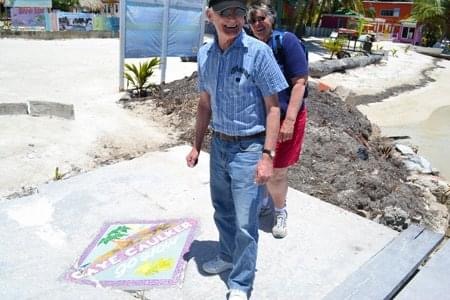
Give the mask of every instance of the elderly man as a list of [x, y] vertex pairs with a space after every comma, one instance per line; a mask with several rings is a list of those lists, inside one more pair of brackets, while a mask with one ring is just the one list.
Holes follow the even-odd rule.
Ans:
[[206, 130], [209, 124], [213, 132], [210, 155], [210, 184], [212, 203], [215, 210], [214, 218], [219, 234], [219, 252], [216, 258], [205, 263], [202, 267], [205, 272], [215, 274], [230, 270], [228, 281], [229, 299], [247, 299], [251, 291], [255, 275], [258, 241], [258, 211], [264, 187], [273, 172], [273, 157], [279, 129], [280, 114], [277, 93], [288, 86], [270, 48], [264, 43], [248, 36], [243, 30], [245, 21], [246, 5], [244, 0], [209, 0], [207, 16], [215, 26], [216, 34], [214, 41], [206, 44], [198, 51], [198, 72], [200, 97], [195, 128], [196, 132], [194, 144], [186, 159], [188, 166], [192, 168], [196, 165]]

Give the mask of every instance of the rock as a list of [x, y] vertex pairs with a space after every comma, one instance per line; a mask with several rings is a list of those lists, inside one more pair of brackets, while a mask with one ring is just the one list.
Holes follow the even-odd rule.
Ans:
[[336, 88], [331, 91], [333, 92], [337, 95], [344, 101], [346, 101], [347, 97], [350, 95], [351, 91], [352, 90], [347, 89], [342, 86], [337, 86]]
[[402, 209], [398, 207], [388, 206], [384, 208], [382, 217], [380, 218], [380, 222], [398, 231], [401, 231], [405, 229], [409, 226], [410, 220], [408, 214]]
[[128, 92], [121, 92], [119, 95], [119, 102], [126, 102], [131, 100], [131, 98]]
[[420, 173], [427, 174], [433, 174], [435, 171], [432, 167], [430, 162], [423, 157], [419, 155], [415, 154], [411, 155], [407, 155], [403, 161], [406, 167], [409, 171], [416, 171]]
[[427, 189], [436, 197], [437, 201], [442, 204], [446, 204], [450, 199], [450, 184], [445, 181], [441, 178], [437, 176], [425, 174], [415, 174], [408, 177], [408, 180], [423, 187]]
[[403, 155], [415, 155], [415, 153], [411, 147], [405, 145], [399, 144], [395, 144], [395, 148]]
[[359, 146], [357, 151], [357, 155], [360, 159], [365, 160], [367, 160], [369, 158], [369, 154], [368, 153], [367, 148], [366, 148], [363, 146]]

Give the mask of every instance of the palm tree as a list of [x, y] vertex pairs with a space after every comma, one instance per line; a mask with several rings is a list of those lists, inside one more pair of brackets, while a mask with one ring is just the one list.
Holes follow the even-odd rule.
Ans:
[[64, 11], [69, 11], [75, 7], [79, 5], [79, 0], [52, 0], [52, 8], [54, 9], [58, 9]]
[[[332, 13], [342, 8], [346, 8], [361, 14], [364, 14], [364, 9], [362, 0], [292, 0], [287, 2], [289, 2], [292, 6], [295, 12], [292, 18], [287, 21], [288, 30], [301, 34], [305, 25], [313, 25], [318, 26], [323, 13]], [[273, 4], [278, 5], [280, 1], [272, 1]]]
[[[447, 29], [448, 20], [449, 16], [445, 14], [447, 9], [448, 14], [448, 0], [414, 0], [412, 13], [412, 17], [419, 23], [423, 25], [423, 35], [426, 40], [425, 44], [428, 46], [433, 44], [439, 39], [443, 37], [445, 32], [448, 28]], [[445, 8], [443, 4], [446, 6]]]

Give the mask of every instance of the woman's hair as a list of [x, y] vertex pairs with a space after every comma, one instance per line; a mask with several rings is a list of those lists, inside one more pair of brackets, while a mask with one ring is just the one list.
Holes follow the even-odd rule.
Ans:
[[270, 4], [266, 4], [266, 3], [261, 2], [259, 3], [255, 3], [251, 4], [247, 12], [247, 21], [250, 23], [258, 11], [259, 11], [265, 14], [265, 16], [270, 18], [273, 25], [274, 26], [276, 22], [276, 13]]

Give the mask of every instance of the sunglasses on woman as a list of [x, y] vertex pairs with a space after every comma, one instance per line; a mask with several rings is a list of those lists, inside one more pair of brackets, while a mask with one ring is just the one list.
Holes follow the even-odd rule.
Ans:
[[229, 17], [233, 15], [237, 16], [238, 17], [242, 17], [246, 15], [246, 10], [241, 8], [227, 8], [217, 13], [222, 17]]
[[254, 24], [258, 22], [262, 22], [265, 21], [266, 17], [267, 16], [258, 16], [251, 18], [249, 21], [250, 24]]

